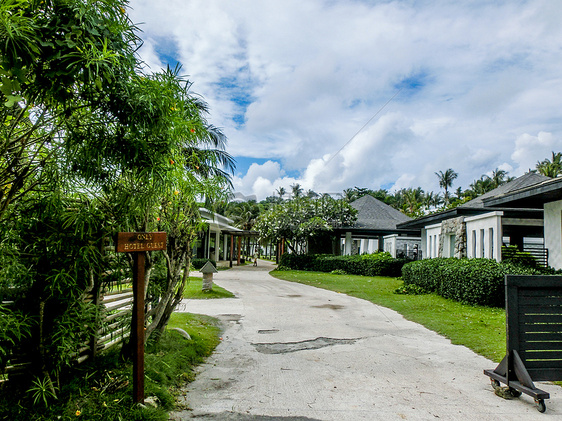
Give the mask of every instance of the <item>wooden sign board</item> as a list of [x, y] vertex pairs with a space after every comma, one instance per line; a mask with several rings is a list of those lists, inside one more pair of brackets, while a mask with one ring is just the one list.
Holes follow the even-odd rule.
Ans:
[[139, 252], [143, 251], [166, 250], [166, 232], [121, 232], [117, 234], [116, 251], [119, 252]]
[[138, 403], [144, 403], [144, 332], [145, 328], [144, 323], [144, 312], [145, 253], [146, 251], [165, 250], [166, 246], [167, 232], [121, 232], [117, 234], [116, 245], [116, 252], [128, 252], [133, 253], [133, 302], [132, 325], [131, 337], [133, 346], [133, 402]]

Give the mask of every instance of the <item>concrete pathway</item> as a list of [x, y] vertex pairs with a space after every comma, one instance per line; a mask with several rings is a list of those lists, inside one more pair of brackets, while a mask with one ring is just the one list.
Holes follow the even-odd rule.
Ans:
[[234, 293], [237, 298], [216, 300], [185, 300], [178, 310], [209, 315], [220, 318], [225, 324], [223, 339], [212, 356], [200, 368], [196, 380], [187, 386], [182, 401], [191, 409], [173, 413], [170, 418], [175, 421], [192, 419], [215, 420], [420, 420], [537, 420], [562, 419], [562, 388], [549, 383], [541, 383], [537, 385], [551, 394], [546, 413], [538, 413], [530, 396], [507, 400], [495, 396], [488, 377], [482, 374], [483, 369], [495, 368], [496, 364], [462, 346], [452, 345], [449, 340], [415, 323], [406, 320], [396, 312], [353, 297], [300, 284], [277, 280], [268, 274], [271, 264], [260, 260], [258, 267], [244, 266], [215, 274], [216, 283]]

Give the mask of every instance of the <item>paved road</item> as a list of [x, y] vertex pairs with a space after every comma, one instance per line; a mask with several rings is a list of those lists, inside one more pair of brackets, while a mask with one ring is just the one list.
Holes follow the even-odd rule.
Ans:
[[528, 395], [509, 401], [495, 396], [488, 378], [481, 373], [483, 369], [494, 368], [496, 364], [404, 318], [396, 312], [356, 298], [299, 284], [277, 280], [268, 274], [272, 266], [261, 260], [258, 269], [248, 266], [220, 272], [214, 276], [217, 284], [233, 292], [237, 298], [217, 300], [186, 300], [179, 310], [211, 315], [225, 321], [223, 340], [185, 392], [184, 401], [191, 409], [173, 413], [170, 419], [179, 420], [199, 419], [206, 420], [415, 420], [539, 420], [558, 419], [562, 414], [562, 388], [548, 383], [537, 385], [551, 394], [546, 413], [539, 413]]

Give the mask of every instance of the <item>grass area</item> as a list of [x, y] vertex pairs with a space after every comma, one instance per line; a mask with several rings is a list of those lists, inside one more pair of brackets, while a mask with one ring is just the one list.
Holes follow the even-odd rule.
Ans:
[[[202, 362], [205, 357], [209, 356], [219, 342], [220, 330], [214, 319], [208, 317], [184, 313], [172, 315], [169, 327], [180, 327], [188, 332], [192, 339], [188, 341], [176, 332], [168, 330], [161, 338], [159, 342], [147, 346], [145, 356], [145, 396], [157, 396], [159, 403], [157, 408], [140, 408], [132, 403], [132, 364], [122, 362], [117, 350], [98, 357], [93, 363], [85, 363], [61, 379], [64, 385], [57, 392], [57, 399], [46, 395], [47, 406], [40, 398], [35, 404], [33, 393], [21, 395], [17, 393], [18, 385], [11, 383], [9, 393], [2, 389], [0, 395], [0, 420], [21, 421], [44, 420], [48, 421], [91, 420], [116, 421], [132, 420], [141, 421], [161, 421], [168, 420], [168, 412], [175, 406], [175, 394], [178, 387], [194, 378], [194, 366]], [[19, 385], [24, 390], [29, 386]]]
[[270, 274], [282, 280], [297, 282], [342, 293], [369, 301], [392, 309], [402, 314], [406, 319], [419, 323], [432, 330], [450, 339], [452, 343], [466, 346], [475, 352], [497, 362], [501, 360], [505, 354], [506, 344], [505, 319], [505, 309], [464, 305], [455, 301], [443, 298], [435, 294], [411, 295], [394, 294], [394, 291], [404, 283], [400, 280], [395, 278], [377, 277], [369, 277], [353, 275], [335, 275], [327, 273], [300, 271], [274, 271]]
[[228, 298], [234, 298], [235, 295], [219, 286], [213, 283], [213, 287], [211, 291], [202, 291], [202, 278], [194, 277], [189, 277], [189, 280], [184, 291], [183, 298], [196, 299], [205, 299]]

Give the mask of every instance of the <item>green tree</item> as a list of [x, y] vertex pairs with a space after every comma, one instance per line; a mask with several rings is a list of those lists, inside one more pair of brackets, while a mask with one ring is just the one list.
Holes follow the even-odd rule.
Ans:
[[[0, 4], [0, 42], [4, 47], [0, 53], [0, 88], [4, 104], [0, 110], [0, 213], [0, 287], [18, 291], [18, 306], [22, 311], [19, 339], [31, 341], [28, 349], [37, 350], [37, 372], [52, 386], [51, 376], [58, 373], [71, 362], [76, 348], [95, 326], [95, 308], [81, 300], [85, 291], [105, 280], [108, 272], [117, 278], [128, 271], [125, 258], [111, 259], [103, 254], [105, 240], [118, 231], [147, 231], [165, 228], [168, 232], [168, 248], [159, 259], [154, 253], [147, 253], [146, 291], [155, 291], [153, 305], [146, 316], [148, 335], [163, 330], [188, 274], [190, 245], [200, 225], [197, 200], [214, 198], [216, 194], [229, 188], [228, 172], [234, 161], [224, 150], [225, 136], [206, 121], [207, 105], [198, 96], [190, 93], [190, 83], [178, 76], [179, 68], [150, 75], [138, 73], [135, 51], [139, 40], [125, 13], [126, 2], [117, 0], [86, 2], [75, 0], [30, 1], [8, 0]], [[164, 268], [163, 274], [151, 284], [151, 274], [158, 265]], [[2, 309], [1, 318], [12, 321], [15, 313]]]
[[439, 186], [444, 189], [444, 197], [445, 207], [449, 201], [449, 196], [448, 189], [453, 186], [453, 181], [459, 176], [453, 169], [449, 168], [445, 172], [441, 171], [435, 173], [439, 180]]
[[[133, 52], [138, 48], [139, 40], [125, 12], [126, 2], [118, 0], [105, 0], [97, 2], [85, 2], [77, 0], [56, 0], [40, 2], [29, 0], [8, 0], [0, 3], [0, 43], [3, 47], [0, 53], [0, 101], [5, 104], [0, 111], [0, 185], [0, 218], [4, 215], [8, 206], [19, 203], [27, 193], [36, 190], [44, 190], [44, 186], [52, 182], [53, 173], [45, 169], [50, 162], [56, 161], [62, 134], [69, 129], [68, 121], [73, 113], [93, 113], [105, 102], [116, 81], [134, 72], [137, 60]], [[98, 113], [95, 123], [103, 124]]]
[[286, 193], [286, 189], [283, 187], [279, 187], [277, 190], [277, 192], [279, 196], [279, 198], [283, 199]]
[[291, 189], [292, 197], [293, 199], [300, 198], [303, 194], [303, 190], [302, 186], [298, 183], [294, 183], [296, 184], [291, 185]]
[[287, 239], [287, 246], [292, 252], [301, 254], [307, 252], [308, 241], [313, 238], [332, 231], [335, 227], [351, 225], [356, 218], [357, 211], [344, 200], [335, 200], [328, 195], [324, 195], [320, 198], [312, 199], [305, 196], [286, 201], [282, 204], [276, 205], [261, 214], [254, 225], [254, 229], [258, 231], [261, 239], [275, 243], [283, 239]]
[[556, 152], [552, 151], [552, 158], [550, 161], [548, 158], [542, 161], [537, 162], [536, 168], [539, 173], [548, 177], [556, 178], [562, 174], [562, 153], [560, 152], [554, 153]]

